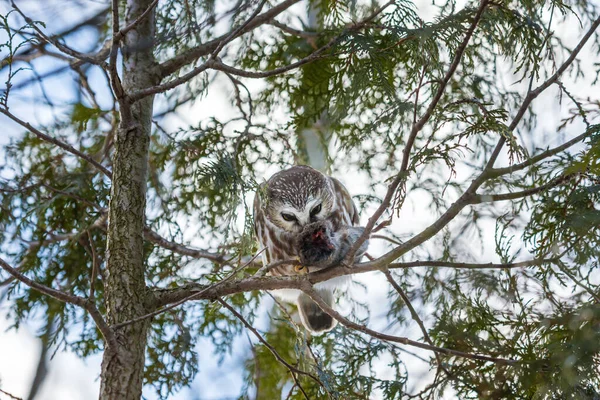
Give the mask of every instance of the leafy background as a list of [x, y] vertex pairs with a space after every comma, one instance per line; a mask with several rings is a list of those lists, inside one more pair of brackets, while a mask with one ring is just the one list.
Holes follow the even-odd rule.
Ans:
[[[345, 27], [369, 13], [370, 3], [318, 2], [323, 33], [312, 42], [264, 26], [229, 50], [225, 59], [244, 69], [274, 69], [309, 54], [315, 48], [338, 38], [327, 57], [293, 72], [259, 81], [229, 79], [222, 74], [201, 77], [158, 98], [150, 159], [148, 225], [170, 239], [239, 256], [253, 252], [248, 211], [256, 185], [273, 172], [306, 156], [293, 133], [311, 125], [326, 113], [328, 131], [334, 135], [329, 150], [332, 174], [346, 183], [362, 209], [363, 224], [383, 196], [390, 172], [398, 170], [401, 151], [413, 119], [411, 99], [420, 83], [442, 78], [475, 10], [475, 3], [462, 4], [400, 1], [379, 21], [387, 30], [351, 31]], [[512, 271], [450, 270], [427, 268], [401, 270], [393, 273], [424, 318], [434, 342], [446, 347], [530, 360], [532, 368], [491, 367], [460, 359], [445, 366], [456, 379], [448, 396], [524, 398], [547, 391], [569, 397], [590, 392], [597, 379], [598, 310], [592, 294], [572, 282], [572, 276], [595, 289], [594, 271], [598, 266], [598, 162], [597, 103], [594, 96], [598, 37], [594, 46], [587, 47], [570, 75], [536, 102], [499, 162], [521, 162], [525, 155], [588, 131], [587, 145], [518, 174], [499, 177], [485, 187], [490, 193], [522, 190], [548, 182], [563, 173], [586, 173], [575, 185], [560, 185], [532, 201], [475, 206], [462, 214], [431, 242], [413, 251], [407, 259], [443, 259], [449, 261], [506, 262], [544, 255], [558, 243], [570, 250], [563, 261], [549, 268]], [[432, 222], [458, 197], [481, 161], [487, 159], [499, 135], [509, 135], [507, 127], [529, 85], [531, 74], [544, 80], [582, 34], [578, 24], [588, 25], [597, 12], [595, 2], [508, 2], [486, 14], [445, 97], [417, 142], [401, 211], [385, 233], [402, 242]], [[18, 196], [2, 196], [3, 254], [25, 265], [28, 273], [42, 283], [59, 283], [81, 295], [88, 291], [89, 248], [103, 249], [102, 231], [30, 249], [15, 237], [44, 241], [50, 232], [76, 232], [95, 223], [107, 203], [109, 184], [100, 176], [91, 174], [89, 166], [11, 125], [11, 136], [4, 138], [3, 188], [27, 188]], [[158, 317], [149, 337], [146, 397], [217, 398], [256, 390], [260, 398], [277, 398], [292, 388], [287, 371], [233, 316], [212, 302], [198, 302]], [[285, 357], [309, 364], [326, 386], [320, 389], [308, 378], [300, 378], [312, 398], [327, 392], [334, 398], [366, 398], [373, 392], [391, 400], [407, 387], [421, 389], [419, 377], [436, 375], [429, 365], [431, 354], [386, 344], [340, 327], [328, 335], [311, 339], [319, 360], [309, 355], [306, 340], [268, 295], [238, 294], [227, 300], [250, 319]], [[115, 116], [101, 73], [85, 71], [97, 93], [97, 105], [88, 100], [75, 73], [56, 74], [17, 93], [19, 82], [14, 82], [10, 109], [90, 153], [102, 158]], [[59, 358], [50, 369], [57, 379], [78, 360], [64, 352], [86, 358], [92, 378], [98, 371], [99, 333], [80, 311], [17, 286], [10, 286], [2, 306], [9, 318], [5, 325], [21, 326], [1, 354], [11, 354], [23, 344], [24, 329], [53, 343]], [[342, 312], [377, 329], [411, 337], [421, 337], [405, 306], [380, 274], [356, 277], [350, 297], [339, 300]], [[208, 261], [194, 260], [148, 244], [148, 282], [162, 287], [187, 280], [216, 281], [227, 274]], [[161, 4], [157, 19], [161, 40], [156, 53], [161, 61], [203, 40], [211, 20], [199, 20], [184, 8]], [[34, 351], [4, 358], [0, 368], [3, 388], [22, 394], [28, 385], [25, 360], [36, 360]], [[55, 1], [38, 17], [54, 30], [69, 25], [85, 3], [72, 2], [64, 9]], [[86, 52], [107, 35], [106, 25], [97, 30], [75, 35], [69, 43]], [[33, 61], [34, 72], [40, 76], [62, 67], [60, 63]], [[369, 252], [376, 256], [391, 248], [385, 242], [373, 241]], [[190, 1], [193, 9], [219, 12], [211, 2]], [[56, 398], [59, 389], [49, 379], [43, 397]], [[253, 11], [251, 6], [232, 14], [233, 21], [241, 21]], [[422, 104], [428, 104], [433, 92], [427, 88], [421, 91]], [[33, 71], [21, 71], [14, 79], [32, 79]], [[296, 17], [285, 21], [301, 29]], [[95, 296], [103, 298], [100, 284]]]

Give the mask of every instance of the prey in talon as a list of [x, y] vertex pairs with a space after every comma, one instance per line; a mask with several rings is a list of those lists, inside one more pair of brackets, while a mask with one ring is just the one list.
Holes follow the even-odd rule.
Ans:
[[[298, 236], [296, 248], [297, 247], [300, 262], [302, 266], [310, 266], [319, 269], [330, 267], [339, 264], [345, 259], [353, 245], [361, 235], [364, 230], [362, 227], [354, 227], [346, 226], [334, 231], [330, 222], [326, 220], [322, 220], [307, 225]], [[358, 250], [355, 256], [355, 262], [360, 259], [368, 247], [368, 243], [366, 240]]]

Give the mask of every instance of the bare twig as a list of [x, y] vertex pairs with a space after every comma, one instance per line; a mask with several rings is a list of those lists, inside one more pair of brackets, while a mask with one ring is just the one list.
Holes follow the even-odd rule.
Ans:
[[[285, 366], [286, 366], [292, 375], [296, 374], [295, 373], [307, 376], [314, 380], [317, 383], [322, 386], [324, 386], [322, 382], [316, 377], [310, 373], [299, 369], [289, 363], [272, 347], [252, 325], [238, 312], [226, 302], [222, 298], [217, 298], [217, 301], [226, 308], [243, 323], [246, 328], [252, 332], [262, 344], [266, 346], [276, 359]], [[294, 379], [296, 384], [299, 385], [297, 379]], [[302, 390], [303, 393], [306, 397], [306, 393]]]
[[40, 131], [27, 122], [20, 119], [5, 108], [0, 107], [0, 112], [18, 124], [22, 126], [40, 138], [59, 147], [76, 156], [88, 162], [109, 178], [112, 178], [112, 172], [89, 156], [69, 145], [45, 134]]
[[231, 38], [231, 32], [237, 30], [237, 28], [232, 29], [232, 31], [189, 50], [161, 64], [159, 69], [163, 78], [175, 72], [182, 67], [197, 60], [199, 58], [211, 54], [225, 39], [229, 38], [232, 40], [266, 23], [274, 18], [301, 0], [287, 0], [256, 17], [248, 24], [243, 29], [238, 32], [236, 37]]
[[60, 43], [59, 41], [48, 36], [41, 30], [33, 20], [26, 15], [18, 8], [13, 0], [11, 0], [11, 5], [24, 19], [35, 31], [40, 38], [44, 41], [52, 45], [62, 52], [74, 58], [94, 64], [99, 64], [98, 59], [92, 56], [82, 53], [76, 51], [67, 46]]
[[48, 56], [62, 61], [71, 62], [72, 58], [68, 57], [61, 53], [52, 52], [48, 50], [41, 46], [37, 51], [31, 51], [26, 53], [20, 54], [15, 55], [11, 57], [7, 57], [0, 61], [0, 69], [12, 63], [19, 62], [31, 63], [34, 60], [44, 56]]
[[103, 335], [106, 342], [116, 350], [117, 343], [116, 338], [106, 322], [96, 307], [87, 299], [74, 295], [69, 294], [49, 287], [34, 281], [30, 279], [12, 267], [2, 259], [0, 257], [0, 267], [6, 271], [16, 279], [21, 282], [32, 288], [57, 300], [79, 306], [87, 311], [90, 315]]
[[513, 365], [518, 363], [518, 360], [507, 359], [478, 354], [468, 353], [460, 351], [427, 344], [412, 340], [405, 337], [394, 336], [378, 332], [370, 329], [365, 326], [355, 323], [342, 316], [325, 302], [313, 288], [309, 281], [304, 279], [301, 290], [309, 296], [318, 304], [320, 308], [343, 325], [347, 327], [364, 333], [381, 340], [403, 344], [428, 350], [451, 356], [466, 358], [474, 360], [490, 362], [503, 365]]
[[217, 263], [222, 263], [226, 262], [226, 256], [223, 254], [215, 253], [203, 250], [195, 249], [191, 248], [175, 242], [170, 241], [150, 229], [147, 226], [144, 230], [144, 236], [146, 240], [157, 245], [158, 246], [172, 251], [179, 254], [195, 258], [204, 258]]
[[42, 246], [62, 241], [70, 240], [80, 236], [85, 233], [93, 229], [99, 228], [103, 228], [105, 226], [107, 218], [107, 213], [102, 213], [94, 222], [83, 230], [69, 233], [59, 234], [52, 234], [48, 237], [43, 240], [37, 241], [24, 241], [31, 247]]
[[297, 30], [275, 20], [273, 20], [268, 23], [272, 25], [289, 34], [300, 37], [310, 40], [314, 40], [318, 35], [316, 32], [304, 31]]
[[[436, 346], [428, 333], [426, 328], [422, 320], [419, 316], [412, 304], [408, 296], [401, 287], [394, 279], [391, 274], [388, 268], [383, 268], [382, 271], [386, 277], [388, 281], [400, 296], [408, 309], [413, 319], [417, 324], [422, 332], [423, 338], [426, 342], [433, 346]], [[435, 358], [436, 358], [438, 371], [441, 369], [449, 376], [451, 375], [449, 371], [444, 367], [440, 354], [438, 352], [434, 352]]]
[[22, 398], [12, 395], [12, 394], [5, 391], [1, 389], [0, 388], [0, 393], [1, 393], [7, 396], [11, 399], [16, 400], [23, 400]]
[[[21, 51], [10, 59], [8, 58], [3, 59], [0, 63], [0, 68], [3, 68], [11, 62], [20, 61], [28, 62], [39, 57], [46, 55], [66, 61], [74, 62], [72, 58], [66, 56], [62, 53], [57, 53], [47, 50], [45, 44], [49, 42], [42, 43], [32, 43], [31, 46]], [[104, 20], [109, 8], [103, 8], [93, 15], [66, 29], [48, 36], [52, 40], [56, 41], [78, 31], [82, 28], [88, 26], [92, 26], [99, 27]], [[104, 58], [100, 56], [93, 56], [99, 62]], [[81, 61], [76, 61], [74, 64], [81, 65]]]
[[399, 241], [384, 235], [378, 234], [374, 234], [370, 236], [370, 239], [379, 239], [384, 240], [390, 243], [397, 245], [401, 245], [402, 243]]
[[572, 179], [579, 174], [566, 174], [553, 179], [547, 183], [536, 187], [516, 192], [496, 194], [478, 194], [473, 196], [471, 202], [473, 204], [488, 202], [511, 200], [518, 199], [534, 195], [555, 187], [560, 185]]

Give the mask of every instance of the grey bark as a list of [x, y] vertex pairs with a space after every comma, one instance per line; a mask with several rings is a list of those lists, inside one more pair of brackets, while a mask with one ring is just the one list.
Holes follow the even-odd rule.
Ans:
[[[120, 101], [120, 124], [115, 140], [115, 151], [113, 159], [113, 173], [109, 211], [106, 269], [107, 273], [105, 294], [108, 322], [112, 325], [138, 317], [153, 309], [153, 296], [145, 284], [143, 238], [145, 219], [147, 168], [153, 100], [153, 95], [130, 105], [125, 98]], [[101, 376], [100, 399], [136, 400], [141, 398], [147, 333], [151, 320], [147, 319], [115, 330], [118, 344], [117, 349], [108, 348], [104, 351]], [[153, 54], [154, 22], [154, 11], [125, 35], [122, 49], [123, 61], [122, 84], [125, 94], [151, 86], [156, 84], [156, 64]], [[129, 25], [150, 6], [152, 0], [127, 0], [125, 15], [125, 26]]]

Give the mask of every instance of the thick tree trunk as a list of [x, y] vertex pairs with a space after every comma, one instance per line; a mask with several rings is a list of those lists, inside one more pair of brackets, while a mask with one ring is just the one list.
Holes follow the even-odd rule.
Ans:
[[[121, 119], [115, 142], [115, 152], [113, 160], [113, 174], [109, 212], [105, 292], [108, 319], [110, 324], [117, 324], [145, 314], [152, 310], [153, 298], [145, 283], [145, 271], [143, 241], [145, 216], [148, 151], [151, 126], [153, 98], [150, 96], [127, 107], [121, 106], [120, 115]], [[146, 344], [149, 319], [116, 330], [118, 349], [107, 348], [104, 354], [101, 377], [100, 399], [137, 400], [141, 398]], [[156, 67], [153, 55], [154, 17], [153, 11], [126, 35], [122, 49], [123, 57], [122, 85], [126, 94], [156, 84], [152, 71]], [[125, 25], [128, 25], [147, 9], [152, 0], [127, 0]]]

